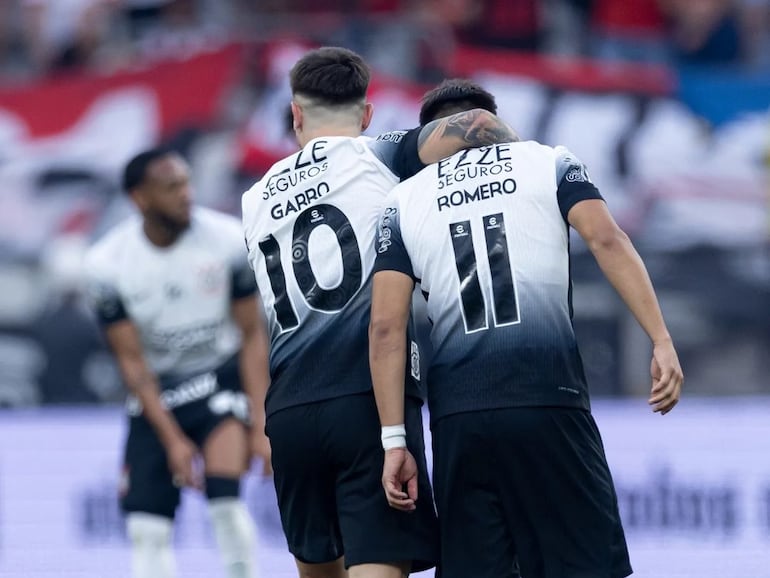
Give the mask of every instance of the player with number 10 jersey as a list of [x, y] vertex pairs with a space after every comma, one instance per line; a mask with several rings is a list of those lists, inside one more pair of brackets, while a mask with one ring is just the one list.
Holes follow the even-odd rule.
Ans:
[[377, 220], [390, 190], [398, 183], [398, 179], [374, 152], [372, 147], [393, 148], [394, 144], [362, 137], [327, 137], [315, 139], [299, 152], [276, 164], [267, 175], [243, 197], [243, 212], [249, 257], [266, 311], [271, 340], [271, 384], [267, 396], [267, 413], [272, 414], [288, 407], [372, 390], [368, 375], [367, 342], [357, 337], [365, 334], [369, 311], [369, 279], [375, 256], [372, 249]]
[[[346, 567], [359, 566], [356, 576], [397, 577], [434, 566], [437, 553], [437, 530], [431, 490], [424, 466], [418, 482], [422, 498], [410, 514], [392, 510], [381, 493], [379, 469], [384, 459], [368, 362], [367, 336], [377, 221], [397, 180], [408, 177], [404, 156], [406, 133], [396, 132], [374, 139], [360, 135], [369, 124], [373, 108], [366, 101], [369, 69], [358, 55], [340, 47], [324, 47], [305, 54], [291, 70], [293, 128], [302, 150], [276, 163], [243, 197], [243, 217], [246, 243], [267, 317], [271, 341], [270, 364], [271, 383], [266, 396], [266, 430], [271, 443], [275, 485], [284, 533], [301, 575], [345, 576]], [[422, 163], [434, 162], [464, 148], [510, 140], [511, 129], [486, 110], [474, 110], [431, 122], [417, 131], [417, 153]], [[402, 373], [407, 395], [405, 426], [414, 455], [424, 456], [420, 395], [415, 382]]]

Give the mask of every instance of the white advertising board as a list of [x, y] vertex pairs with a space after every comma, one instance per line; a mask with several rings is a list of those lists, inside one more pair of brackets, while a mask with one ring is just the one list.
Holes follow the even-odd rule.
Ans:
[[[636, 578], [770, 578], [770, 398], [685, 400], [666, 418], [650, 413], [643, 400], [594, 402], [594, 409], [614, 476]], [[118, 409], [59, 409], [0, 413], [0, 575], [4, 578], [66, 578], [128, 577], [129, 556], [116, 499], [124, 422]], [[175, 540], [180, 577], [222, 577], [207, 518], [205, 503], [198, 495], [186, 495], [179, 515]], [[263, 578], [287, 578], [297, 575], [280, 530], [271, 481], [251, 476], [245, 486], [245, 494], [259, 529], [259, 551], [257, 557]]]

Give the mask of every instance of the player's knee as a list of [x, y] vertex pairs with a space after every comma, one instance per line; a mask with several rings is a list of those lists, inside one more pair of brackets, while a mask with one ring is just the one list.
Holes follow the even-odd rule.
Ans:
[[137, 512], [127, 514], [127, 534], [132, 544], [137, 547], [159, 550], [170, 546], [173, 527], [173, 521], [169, 518], [149, 513]]
[[347, 578], [348, 575], [345, 569], [343, 559], [340, 558], [332, 562], [315, 564], [306, 563], [296, 560], [298, 570], [299, 578]]
[[215, 500], [225, 498], [238, 498], [240, 494], [240, 479], [236, 477], [214, 476], [206, 476], [205, 481], [205, 491], [206, 495], [209, 500]]

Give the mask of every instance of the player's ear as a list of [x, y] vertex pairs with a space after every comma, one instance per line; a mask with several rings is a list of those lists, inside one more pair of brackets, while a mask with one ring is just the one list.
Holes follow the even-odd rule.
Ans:
[[293, 128], [295, 132], [302, 130], [303, 122], [303, 113], [301, 108], [296, 102], [292, 101], [291, 104], [291, 110], [293, 121]]
[[371, 122], [373, 114], [374, 109], [374, 105], [372, 103], [366, 102], [363, 114], [361, 128], [364, 132], [369, 126]]
[[138, 187], [133, 189], [129, 193], [130, 197], [136, 205], [140, 212], [144, 213], [149, 207], [149, 200], [147, 196], [146, 192], [142, 187]]

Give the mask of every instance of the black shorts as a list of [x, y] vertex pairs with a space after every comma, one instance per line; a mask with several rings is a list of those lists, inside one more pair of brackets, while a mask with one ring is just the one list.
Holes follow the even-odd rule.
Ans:
[[517, 553], [521, 575], [527, 578], [621, 578], [632, 574], [615, 491], [598, 430], [590, 412], [578, 409], [541, 407], [476, 411], [446, 416], [433, 424], [434, 471], [433, 477], [442, 543], [441, 578], [505, 578], [515, 576], [514, 568]]
[[266, 428], [271, 443], [275, 485], [282, 524], [290, 552], [299, 560], [306, 563], [327, 563], [344, 555], [346, 567], [368, 563], [393, 563], [411, 561], [414, 572], [434, 567], [438, 556], [438, 528], [425, 459], [421, 409], [416, 401], [407, 399], [406, 422], [408, 445], [418, 464], [419, 472], [417, 510], [409, 513], [395, 510], [388, 505], [381, 482], [384, 453], [381, 445], [379, 420], [373, 394], [365, 393], [285, 409], [268, 416]]
[[[129, 403], [129, 421], [128, 434], [125, 446], [123, 479], [121, 485], [121, 506], [124, 512], [144, 512], [172, 518], [180, 500], [180, 489], [174, 486], [168, 464], [165, 450], [153, 428], [144, 416], [137, 412], [136, 404]], [[189, 378], [176, 380], [174, 385], [163, 389], [162, 396], [184, 433], [200, 448], [213, 430], [224, 420], [234, 417], [246, 423], [248, 418], [248, 408], [246, 399], [241, 389], [237, 360], [232, 359], [215, 371]]]

